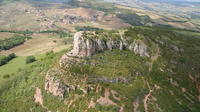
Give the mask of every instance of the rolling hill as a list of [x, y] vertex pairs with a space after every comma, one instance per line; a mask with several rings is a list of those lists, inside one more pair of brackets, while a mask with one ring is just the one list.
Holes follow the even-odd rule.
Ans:
[[198, 4], [185, 2], [186, 5], [177, 5], [173, 0], [160, 2], [145, 0], [141, 1], [129, 0], [114, 0], [107, 2], [100, 0], [75, 0], [71, 1], [61, 0], [13, 0], [7, 1], [3, 0], [0, 6], [0, 64], [0, 95], [0, 112], [200, 112], [200, 106], [200, 34], [199, 30], [200, 20], [198, 16], [199, 10]]

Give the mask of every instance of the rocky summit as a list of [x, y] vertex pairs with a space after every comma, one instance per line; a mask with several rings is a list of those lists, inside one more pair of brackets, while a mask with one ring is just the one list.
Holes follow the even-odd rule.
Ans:
[[66, 54], [69, 56], [75, 56], [80, 57], [87, 56], [91, 56], [99, 52], [107, 50], [118, 49], [122, 50], [127, 49], [134, 52], [135, 54], [139, 54], [141, 56], [145, 56], [149, 57], [148, 50], [147, 50], [148, 48], [146, 44], [141, 41], [135, 41], [129, 44], [125, 41], [127, 40], [122, 37], [121, 36], [121, 40], [114, 40], [110, 37], [107, 38], [107, 40], [100, 39], [98, 39], [102, 37], [100, 37], [96, 39], [88, 39], [83, 36], [87, 32], [76, 32], [74, 36], [74, 43], [73, 50]]
[[195, 0], [189, 2], [185, 0], [169, 0], [171, 2], [154, 0], [0, 0], [0, 112], [200, 112], [200, 9], [200, 4]]

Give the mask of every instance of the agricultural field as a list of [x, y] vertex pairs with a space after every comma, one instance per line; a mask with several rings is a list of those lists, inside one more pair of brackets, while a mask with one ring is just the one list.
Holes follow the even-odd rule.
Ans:
[[7, 39], [7, 38], [11, 38], [14, 34], [15, 33], [4, 32], [0, 32], [0, 40]]
[[[8, 81], [13, 79], [18, 76], [16, 73], [16, 72], [20, 72], [19, 71], [24, 69], [32, 65], [33, 64], [26, 64], [26, 56], [17, 56], [17, 57], [13, 59], [6, 64], [2, 66], [0, 66], [0, 85], [4, 84]], [[37, 55], [35, 56], [37, 60], [39, 60], [44, 57], [44, 53], [43, 55]]]
[[55, 30], [64, 30], [73, 31], [70, 25], [78, 25], [79, 23], [87, 25], [87, 23], [92, 24], [94, 27], [96, 23], [98, 28], [98, 24], [103, 25], [103, 27], [108, 28], [116, 28], [125, 27], [129, 25], [124, 23], [124, 22], [117, 18], [113, 15], [105, 15], [105, 12], [86, 8], [75, 7], [71, 7], [67, 5], [63, 4], [55, 3], [48, 3], [46, 2], [42, 3], [44, 6], [48, 6], [48, 8], [46, 7], [42, 7], [41, 3], [42, 2], [16, 2], [5, 5], [1, 6], [0, 7], [1, 9], [0, 14], [2, 15], [0, 18], [0, 29], [11, 30], [26, 30], [28, 29], [32, 31]]
[[70, 37], [66, 37], [60, 38], [59, 35], [53, 34], [33, 34], [31, 39], [27, 41], [23, 44], [9, 50], [0, 51], [2, 55], [7, 55], [13, 53], [14, 53], [18, 56], [28, 56], [32, 55], [43, 54], [47, 52], [52, 51], [57, 52], [67, 48], [71, 46], [72, 44], [72, 38]]
[[180, 3], [173, 0], [163, 0], [158, 2], [158, 0], [0, 0], [0, 112], [200, 112], [200, 33], [200, 14], [199, 10], [200, 2], [187, 2], [183, 1]]
[[198, 24], [199, 24], [199, 19], [197, 15], [199, 15], [199, 8], [200, 4], [199, 3], [195, 3], [185, 2], [181, 3], [174, 1], [168, 1], [158, 2], [146, 0], [146, 2], [144, 1], [128, 0], [124, 0], [124, 2], [122, 2], [119, 0], [104, 0], [106, 1], [117, 4], [116, 7], [123, 9], [131, 10], [139, 15], [148, 15], [152, 20], [154, 22], [158, 24], [169, 26], [177, 28], [186, 29], [193, 29], [199, 31], [200, 28]]

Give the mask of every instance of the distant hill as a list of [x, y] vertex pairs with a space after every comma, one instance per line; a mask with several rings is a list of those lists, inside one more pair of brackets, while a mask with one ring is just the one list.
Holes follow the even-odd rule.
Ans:
[[200, 0], [140, 0], [144, 2], [150, 2], [148, 3], [154, 2], [165, 3], [178, 4], [176, 5], [186, 3], [193, 4], [200, 3]]
[[57, 2], [62, 3], [72, 1], [70, 0], [0, 0], [0, 3], [6, 3], [18, 1], [40, 1], [43, 2], [41, 1], [46, 2]]
[[142, 1], [155, 2], [200, 2], [200, 0], [142, 0]]
[[70, 0], [28, 0], [31, 1], [39, 1], [52, 2], [60, 2], [60, 3], [72, 1]]

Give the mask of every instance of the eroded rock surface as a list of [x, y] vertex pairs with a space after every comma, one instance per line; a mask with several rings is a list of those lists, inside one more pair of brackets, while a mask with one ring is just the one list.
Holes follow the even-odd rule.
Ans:
[[88, 108], [95, 108], [96, 104], [93, 100], [94, 99], [92, 99], [89, 104]]
[[100, 105], [106, 106], [113, 105], [115, 106], [118, 105], [109, 98], [110, 94], [109, 89], [106, 88], [105, 90], [104, 97], [101, 96], [97, 101], [97, 103], [101, 104]]
[[146, 44], [145, 44], [141, 41], [136, 41], [129, 46], [129, 50], [133, 51], [134, 53], [140, 55], [141, 56], [145, 56], [149, 57], [149, 55], [147, 51], [147, 48]]
[[119, 40], [113, 40], [110, 38], [109, 38], [106, 40], [96, 38], [92, 39], [89, 39], [83, 36], [84, 31], [83, 33], [82, 31], [80, 32], [75, 33], [74, 38], [74, 45], [72, 50], [64, 55], [63, 56], [60, 61], [60, 65], [63, 66], [63, 64], [67, 62], [68, 61], [74, 60], [73, 57], [80, 57], [91, 56], [99, 52], [107, 50], [118, 49], [122, 50], [127, 49], [141, 56], [146, 57], [144, 56], [149, 57], [148, 48], [148, 46], [142, 41], [136, 40], [130, 44], [129, 45], [127, 41], [121, 37], [121, 39]]
[[45, 79], [45, 90], [50, 93], [51, 93], [55, 96], [57, 96], [61, 98], [63, 98], [65, 93], [69, 92], [68, 91], [67, 86], [62, 83], [60, 79], [56, 79], [56, 78], [52, 76], [51, 77], [48, 73]]
[[38, 88], [36, 88], [36, 91], [34, 96], [35, 102], [36, 103], [41, 104], [39, 105], [43, 105], [43, 99], [41, 90]]
[[[74, 43], [73, 50], [66, 54], [69, 56], [76, 56], [81, 57], [86, 56], [90, 56], [96, 53], [96, 46], [94, 42], [92, 40], [84, 39], [82, 35], [83, 32], [77, 32], [74, 36]], [[100, 41], [99, 42], [98, 40], [99, 44], [101, 44]]]

